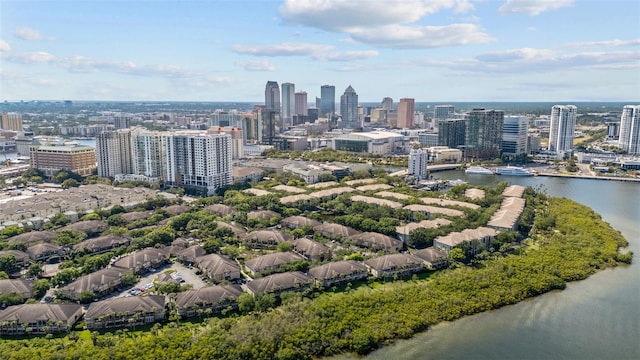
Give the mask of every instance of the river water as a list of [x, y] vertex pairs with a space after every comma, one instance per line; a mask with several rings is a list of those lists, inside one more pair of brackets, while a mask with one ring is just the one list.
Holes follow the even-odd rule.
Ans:
[[629, 242], [629, 247], [635, 254], [633, 264], [599, 272], [585, 280], [568, 284], [565, 290], [552, 292], [500, 309], [471, 316], [449, 323], [442, 323], [408, 340], [402, 340], [368, 355], [368, 359], [471, 359], [475, 360], [518, 359], [640, 359], [640, 184], [611, 181], [543, 177], [527, 178], [473, 175], [467, 175], [462, 171], [434, 172], [433, 178], [450, 179], [462, 179], [476, 185], [492, 184], [502, 181], [528, 186], [544, 186], [550, 195], [567, 197], [592, 208], [614, 227], [622, 232]]

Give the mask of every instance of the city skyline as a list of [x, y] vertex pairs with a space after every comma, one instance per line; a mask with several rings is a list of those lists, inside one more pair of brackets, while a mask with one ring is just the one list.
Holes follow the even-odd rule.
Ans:
[[385, 97], [447, 102], [482, 101], [638, 101], [640, 94], [640, 28], [628, 25], [637, 23], [640, 4], [632, 1], [574, 1], [512, 0], [481, 2], [467, 0], [419, 1], [289, 1], [185, 2], [169, 1], [127, 2], [3, 1], [0, 5], [0, 101], [33, 100], [261, 101], [266, 81], [290, 82], [313, 98], [320, 97], [320, 86], [328, 83], [341, 90], [351, 85], [357, 88], [362, 102], [379, 102]]

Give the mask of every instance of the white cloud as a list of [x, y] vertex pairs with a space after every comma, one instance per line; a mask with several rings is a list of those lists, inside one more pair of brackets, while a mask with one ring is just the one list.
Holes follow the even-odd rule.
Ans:
[[57, 81], [44, 77], [37, 77], [29, 76], [25, 74], [10, 70], [0, 69], [0, 79], [4, 83], [10, 83], [14, 86], [18, 85], [21, 87], [27, 87], [24, 85], [50, 86], [57, 85]]
[[254, 60], [252, 61], [236, 62], [236, 65], [243, 67], [245, 70], [250, 71], [275, 71], [276, 69], [275, 65], [266, 60]]
[[550, 10], [554, 10], [559, 8], [572, 6], [574, 2], [573, 0], [507, 0], [499, 9], [499, 13], [525, 13], [531, 15], [537, 15]]
[[13, 62], [25, 64], [42, 63], [51, 63], [57, 61], [57, 57], [49, 53], [45, 52], [31, 52], [27, 53], [12, 53], [5, 57], [8, 60]]
[[5, 41], [1, 39], [0, 40], [0, 52], [7, 52], [11, 50], [11, 48], [9, 44]]
[[533, 26], [529, 27], [528, 26], [527, 30], [533, 32], [539, 30], [535, 27], [531, 27]]
[[334, 47], [330, 45], [315, 44], [309, 43], [284, 43], [280, 44], [247, 46], [241, 45], [232, 45], [231, 50], [239, 54], [246, 54], [258, 56], [310, 56], [316, 53], [326, 51], [331, 51]]
[[489, 53], [477, 56], [473, 58], [445, 60], [426, 59], [418, 62], [425, 66], [446, 68], [458, 71], [478, 73], [512, 73], [535, 72], [540, 73], [568, 69], [602, 69], [619, 70], [628, 69], [631, 64], [637, 68], [640, 60], [640, 51], [602, 52], [561, 53], [556, 50], [524, 48]]
[[372, 50], [367, 50], [363, 51], [353, 51], [335, 52], [319, 53], [312, 56], [314, 59], [326, 61], [342, 61], [344, 62], [362, 60], [369, 58], [376, 57], [380, 54], [376, 51]]
[[52, 41], [56, 39], [55, 38], [43, 35], [42, 33], [37, 30], [27, 27], [20, 27], [14, 31], [14, 36], [23, 40], [33, 41], [46, 40]]
[[453, 24], [445, 26], [411, 26], [391, 25], [376, 29], [361, 29], [353, 31], [351, 34], [353, 38], [361, 42], [382, 47], [395, 48], [431, 48], [486, 43], [496, 40], [480, 29], [477, 25], [471, 24]]
[[629, 46], [633, 46], [640, 45], [640, 38], [636, 39], [628, 40], [619, 40], [619, 39], [603, 41], [593, 41], [572, 43], [565, 45], [568, 47], [580, 48], [583, 47], [614, 47]]
[[475, 17], [466, 17], [467, 23], [459, 23], [442, 26], [427, 26], [411, 25], [426, 16], [444, 10], [450, 10], [456, 13], [462, 13], [473, 9], [473, 4], [467, 0], [401, 0], [379, 1], [323, 0], [287, 0], [280, 6], [280, 15], [285, 23], [309, 26], [324, 30], [349, 34], [354, 41], [389, 48], [429, 48], [473, 44], [489, 42], [495, 40], [475, 24], [479, 19]]
[[3, 56], [3, 58], [11, 62], [23, 64], [49, 64], [66, 70], [72, 73], [93, 73], [97, 72], [116, 73], [137, 76], [160, 77], [168, 79], [173, 79], [207, 81], [220, 84], [227, 84], [233, 82], [233, 78], [223, 77], [217, 77], [201, 72], [189, 69], [171, 65], [157, 64], [152, 64], [140, 66], [131, 61], [117, 61], [105, 59], [97, 59], [81, 56], [59, 57], [46, 52], [35, 52], [31, 53], [11, 53]]
[[278, 44], [248, 46], [242, 45], [232, 45], [231, 50], [239, 54], [274, 57], [283, 56], [307, 56], [314, 60], [325, 61], [356, 61], [378, 56], [378, 52], [373, 50], [355, 51], [337, 51], [334, 46], [329, 45], [306, 43], [284, 43]]
[[415, 22], [424, 16], [446, 9], [450, 9], [457, 13], [471, 10], [473, 6], [468, 0], [398, 0], [376, 1], [330, 0], [285, 0], [280, 9], [280, 15], [285, 23], [292, 24], [297, 24], [319, 28], [324, 30], [342, 32], [350, 29], [363, 27], [372, 28], [384, 25]]

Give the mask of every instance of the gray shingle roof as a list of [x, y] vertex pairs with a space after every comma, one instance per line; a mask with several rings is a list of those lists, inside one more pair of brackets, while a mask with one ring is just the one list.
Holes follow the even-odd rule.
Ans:
[[34, 259], [38, 258], [44, 254], [50, 253], [52, 254], [63, 255], [64, 253], [63, 247], [59, 245], [48, 243], [40, 243], [31, 246], [26, 249], [26, 253], [30, 256], [30, 258]]
[[116, 268], [105, 268], [89, 274], [82, 276], [60, 289], [64, 292], [79, 294], [85, 291], [89, 291], [96, 292], [96, 291], [111, 283], [119, 283], [121, 278], [124, 273], [124, 270]]
[[256, 211], [252, 211], [248, 213], [247, 214], [247, 218], [272, 219], [271, 218], [278, 216], [280, 216], [280, 214], [274, 211], [268, 210], [258, 210]]
[[50, 231], [32, 231], [25, 233], [9, 238], [7, 241], [11, 243], [15, 243], [34, 244], [40, 242], [46, 242], [50, 241], [58, 236], [58, 234], [54, 232]]
[[291, 236], [276, 230], [270, 229], [266, 230], [259, 230], [251, 232], [245, 235], [243, 239], [254, 242], [272, 244], [276, 244], [290, 240]]
[[390, 270], [407, 266], [416, 265], [422, 264], [424, 262], [419, 258], [410, 254], [399, 253], [395, 254], [385, 255], [367, 260], [365, 263], [369, 267], [378, 271], [383, 271]]
[[167, 260], [169, 257], [169, 252], [167, 248], [155, 248], [149, 247], [135, 252], [125, 256], [115, 261], [112, 266], [121, 268], [126, 269], [133, 270], [146, 264], [151, 264], [161, 262]]
[[316, 226], [321, 224], [321, 223], [315, 220], [302, 216], [291, 216], [281, 220], [281, 224], [290, 227], [294, 228], [301, 227], [307, 225]]
[[447, 254], [443, 251], [438, 250], [432, 247], [429, 247], [424, 249], [414, 251], [413, 254], [426, 262], [431, 263], [438, 262], [444, 260], [446, 261], [448, 258]]
[[366, 232], [354, 235], [349, 237], [349, 240], [352, 240], [363, 246], [371, 248], [380, 249], [387, 251], [396, 251], [402, 249], [403, 245], [402, 241], [396, 239], [386, 235], [374, 232]]
[[4, 279], [0, 281], [0, 294], [12, 293], [21, 294], [24, 300], [32, 296], [34, 281], [30, 280], [22, 279]]
[[210, 254], [196, 258], [196, 262], [199, 268], [214, 278], [223, 279], [221, 278], [226, 278], [228, 274], [237, 274], [239, 278], [240, 266], [234, 261], [225, 256], [217, 254]]
[[309, 275], [319, 280], [325, 280], [348, 275], [358, 272], [366, 272], [367, 268], [364, 264], [356, 261], [351, 260], [342, 261], [332, 262], [323, 265], [317, 266], [312, 268], [308, 270]]
[[207, 206], [205, 209], [209, 211], [224, 217], [225, 216], [232, 214], [236, 211], [235, 210], [234, 208], [228, 205], [222, 204], [214, 204]]
[[140, 296], [118, 297], [92, 303], [89, 307], [85, 315], [85, 319], [97, 319], [104, 315], [123, 313], [129, 312], [130, 313], [154, 311], [157, 311], [164, 308], [165, 304], [165, 296], [157, 295], [151, 295], [147, 296]]
[[191, 290], [179, 293], [176, 298], [176, 305], [179, 307], [185, 307], [202, 304], [212, 305], [223, 302], [227, 300], [233, 300], [238, 298], [243, 293], [242, 288], [238, 285], [225, 285], [223, 286], [211, 286], [205, 287], [195, 290]]
[[320, 243], [307, 238], [300, 238], [292, 241], [293, 246], [296, 251], [310, 258], [323, 257], [330, 258], [332, 254], [331, 249], [324, 245]]
[[191, 210], [191, 207], [184, 205], [172, 205], [165, 208], [164, 209], [166, 212], [172, 215], [178, 215]]
[[132, 212], [126, 213], [121, 214], [124, 219], [129, 222], [137, 221], [138, 220], [145, 219], [153, 215], [153, 212], [149, 211], [140, 211], [136, 212]]
[[259, 256], [249, 260], [245, 261], [245, 266], [251, 271], [255, 273], [259, 273], [265, 270], [273, 267], [277, 267], [281, 265], [292, 263], [298, 261], [305, 261], [305, 258], [295, 253], [291, 252], [279, 252], [275, 253]]
[[488, 227], [480, 227], [475, 229], [466, 229], [460, 232], [456, 232], [448, 234], [443, 236], [439, 236], [434, 239], [434, 243], [439, 243], [454, 247], [462, 243], [476, 240], [480, 240], [487, 237], [495, 237], [497, 234], [496, 230]]
[[9, 322], [16, 321], [22, 324], [35, 323], [39, 321], [62, 321], [66, 323], [70, 321], [75, 321], [82, 310], [82, 306], [78, 304], [25, 304], [21, 305], [11, 306], [0, 312], [0, 322]]
[[109, 225], [105, 221], [97, 220], [89, 220], [87, 221], [81, 221], [76, 223], [70, 224], [59, 229], [58, 231], [67, 230], [72, 230], [82, 232], [89, 234], [99, 233], [108, 229]]
[[332, 223], [325, 223], [314, 227], [314, 231], [317, 231], [329, 235], [337, 237], [347, 238], [353, 235], [359, 234], [360, 232], [354, 229], [340, 224]]
[[285, 272], [271, 275], [256, 279], [247, 283], [246, 286], [252, 293], [267, 293], [291, 290], [302, 287], [305, 287], [311, 284], [313, 280], [302, 272]]
[[2, 250], [4, 251], [0, 251], [0, 257], [10, 256], [14, 256], [16, 261], [19, 262], [24, 262], [28, 260], [30, 256], [26, 253], [22, 251], [16, 250]]
[[74, 250], [87, 249], [91, 251], [99, 251], [105, 249], [127, 245], [130, 243], [129, 237], [110, 235], [100, 237], [83, 241], [73, 246]]
[[246, 234], [246, 230], [243, 228], [239, 226], [220, 221], [216, 221], [217, 226], [220, 227], [225, 227], [231, 229], [236, 236], [241, 236], [245, 234]]

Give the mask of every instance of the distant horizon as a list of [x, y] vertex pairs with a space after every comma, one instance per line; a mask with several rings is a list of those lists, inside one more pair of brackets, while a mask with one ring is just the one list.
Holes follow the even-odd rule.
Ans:
[[[25, 103], [43, 102], [54, 103], [62, 103], [68, 101], [82, 103], [144, 103], [148, 104], [163, 103], [228, 103], [255, 104], [257, 105], [264, 104], [264, 101], [216, 100], [150, 100], [84, 100], [62, 99], [34, 99], [32, 100], [0, 100], [0, 104]], [[528, 103], [535, 104], [550, 103], [559, 104], [582, 103], [627, 103], [630, 105], [640, 104], [640, 100], [575, 100], [541, 101], [519, 101], [515, 100], [503, 101], [498, 101], [494, 100], [490, 101], [477, 100], [469, 101], [420, 101], [415, 98], [415, 103], [422, 103], [443, 105], [461, 103], [465, 104], [474, 103], [485, 103], [489, 104], [502, 103]], [[377, 101], [359, 101], [358, 104], [380, 104], [382, 100]], [[398, 102], [394, 98], [393, 103], [395, 104]], [[336, 103], [339, 103], [339, 99], [336, 99]], [[308, 102], [309, 105], [315, 102]]]

